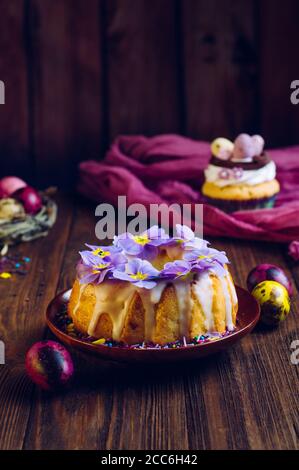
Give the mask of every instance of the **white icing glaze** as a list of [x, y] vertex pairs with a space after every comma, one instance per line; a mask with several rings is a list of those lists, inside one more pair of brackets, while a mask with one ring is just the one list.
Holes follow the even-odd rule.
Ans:
[[[227, 179], [223, 179], [219, 178], [219, 172], [224, 168], [214, 165], [209, 165], [204, 171], [206, 181], [214, 184], [220, 187], [224, 187], [230, 185], [246, 184], [250, 185], [254, 185], [266, 182], [275, 179], [276, 173], [276, 167], [275, 162], [271, 161], [263, 167], [256, 170], [243, 170], [243, 172], [238, 179], [234, 178], [232, 172], [230, 172], [231, 177]], [[236, 164], [237, 167], [237, 161]]]
[[208, 272], [203, 272], [193, 284], [193, 291], [202, 308], [203, 312], [205, 316], [205, 326], [208, 332], [214, 331], [214, 320], [212, 310], [213, 299], [213, 295], [212, 280]]
[[[136, 288], [133, 284], [121, 281], [106, 282], [94, 287], [96, 299], [95, 305], [88, 329], [88, 334], [94, 336], [100, 316], [104, 313], [110, 316], [113, 326], [112, 336], [114, 340], [119, 341], [121, 337], [129, 307], [135, 293], [139, 293], [145, 312], [145, 341], [152, 341], [155, 335], [156, 317], [156, 305], [160, 302], [162, 294], [168, 283], [174, 286], [177, 298], [179, 311], [179, 327], [180, 337], [189, 337], [190, 319], [192, 310], [193, 302], [191, 295], [191, 288], [202, 308], [205, 319], [205, 326], [208, 332], [215, 332], [215, 327], [212, 307], [213, 305], [213, 285], [211, 276], [207, 271], [197, 276], [193, 282], [176, 280], [172, 282], [166, 281], [159, 282], [153, 289], [149, 290]], [[225, 299], [226, 317], [226, 326], [230, 332], [234, 329], [232, 318], [232, 306], [237, 304], [237, 298], [234, 285], [229, 275], [223, 277], [219, 277]], [[80, 300], [86, 285], [81, 283], [78, 300], [73, 313], [75, 315], [80, 304]]]
[[163, 291], [167, 284], [167, 281], [162, 281], [158, 283], [157, 284], [150, 292], [150, 298], [153, 303], [156, 304], [160, 301]]
[[238, 301], [238, 300], [235, 287], [233, 283], [230, 275], [228, 275], [227, 278], [228, 283], [230, 288], [230, 292], [232, 296], [234, 306], [237, 305]]
[[181, 337], [185, 336], [188, 337], [189, 335], [189, 329], [191, 309], [190, 302], [191, 297], [190, 286], [190, 282], [186, 281], [177, 281], [173, 283], [173, 287], [174, 286], [178, 302], [179, 314], [179, 332]]
[[132, 284], [121, 282], [105, 282], [99, 286], [95, 286], [96, 301], [92, 317], [89, 325], [88, 332], [89, 335], [93, 336], [95, 332], [100, 316], [104, 313], [108, 314], [112, 319], [113, 329], [112, 336], [117, 342], [120, 338], [123, 328], [128, 308], [136, 289]]
[[226, 314], [226, 326], [229, 331], [233, 331], [234, 330], [234, 326], [232, 318], [232, 308], [233, 308], [230, 294], [228, 286], [228, 276], [224, 276], [226, 277], [219, 277], [219, 279], [221, 283], [224, 296], [225, 300]]
[[81, 297], [86, 286], [86, 284], [78, 284], [80, 285], [78, 298], [77, 303], [73, 311], [73, 315], [75, 316], [78, 310], [80, 303]]
[[152, 290], [140, 289], [138, 290], [145, 312], [145, 322], [144, 326], [145, 332], [145, 340], [148, 341], [152, 340], [154, 336], [156, 320], [155, 314], [155, 310], [156, 304], [158, 304], [161, 298], [163, 292], [168, 282], [159, 282]]

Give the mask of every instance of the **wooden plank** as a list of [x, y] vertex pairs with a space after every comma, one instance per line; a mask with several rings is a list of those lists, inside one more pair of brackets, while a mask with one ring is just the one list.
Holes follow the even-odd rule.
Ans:
[[[290, 364], [290, 343], [298, 329], [297, 307], [294, 303], [290, 318], [275, 331], [259, 329], [229, 351], [193, 364], [163, 368], [128, 368], [105, 362], [72, 352], [76, 364], [77, 376], [75, 385], [65, 395], [50, 397], [41, 394], [33, 407], [23, 448], [49, 449], [59, 448], [72, 449], [236, 449], [286, 449], [299, 447], [296, 438], [296, 425], [298, 418], [298, 406], [294, 392], [298, 379], [298, 368]], [[272, 244], [217, 239], [212, 244], [227, 251], [232, 263], [232, 270], [237, 283], [244, 286], [247, 274], [250, 268], [261, 262], [270, 262], [283, 266], [290, 275], [279, 247]], [[73, 282], [77, 253], [85, 241], [93, 241], [95, 220], [93, 207], [77, 204], [77, 210], [66, 252], [59, 288], [65, 288]]]
[[[33, 388], [24, 375], [23, 365], [24, 353], [30, 344], [43, 336], [44, 326], [43, 310], [55, 291], [68, 287], [73, 282], [78, 252], [86, 241], [94, 242], [95, 208], [85, 203], [76, 202], [76, 210], [71, 228], [67, 201], [61, 201], [59, 222], [48, 238], [20, 248], [27, 254], [29, 247], [32, 260], [31, 270], [25, 279], [3, 283], [0, 287], [5, 290], [5, 302], [1, 308], [1, 330], [7, 343], [7, 365], [0, 368], [0, 417], [3, 427], [0, 436], [1, 448], [50, 449], [217, 449], [290, 449], [298, 447], [297, 425], [299, 412], [295, 393], [298, 381], [298, 368], [290, 363], [290, 345], [298, 330], [298, 306], [294, 303], [290, 317], [276, 330], [256, 329], [254, 333], [226, 352], [199, 362], [165, 368], [127, 368], [95, 360], [89, 356], [73, 352], [77, 374], [75, 385], [64, 394], [49, 396]], [[237, 283], [244, 286], [248, 270], [258, 263], [269, 262], [281, 265], [291, 277], [280, 247], [273, 244], [217, 239], [212, 242], [217, 248], [226, 250], [231, 260], [232, 270]], [[63, 257], [63, 265], [59, 282], [58, 275]]]
[[161, 1], [153, 0], [149, 3], [145, 0], [108, 0], [106, 15], [107, 55], [108, 78], [107, 85], [109, 112], [110, 140], [120, 134], [134, 134], [143, 133], [150, 135], [159, 133], [176, 132], [180, 130], [180, 117], [178, 59], [176, 52], [177, 42], [176, 17], [175, 2], [168, 0]]
[[35, 154], [38, 180], [41, 184], [52, 183], [60, 183], [63, 187], [74, 182], [77, 164], [80, 160], [98, 157], [102, 149], [102, 112], [101, 108], [102, 92], [102, 72], [100, 62], [101, 44], [99, 22], [99, 2], [95, 0], [77, 0], [70, 2], [54, 2], [50, 0], [32, 0], [29, 13], [30, 19], [32, 56], [33, 56], [31, 77], [34, 93], [33, 99], [34, 111], [34, 134]]
[[256, 130], [258, 114], [257, 49], [257, 40], [255, 30], [255, 1], [237, 2], [230, 0], [219, 1], [215, 0], [207, 2], [203, 0], [185, 0], [182, 4], [182, 25], [184, 48], [185, 92], [186, 96], [186, 132], [193, 137], [210, 140], [220, 135], [234, 138], [240, 132], [252, 132]]
[[24, 43], [23, 28], [25, 13], [24, 4], [24, 0], [17, 0], [13, 2], [9, 0], [3, 0], [0, 5], [0, 28], [1, 32], [0, 51], [0, 80], [4, 81], [5, 91], [5, 104], [0, 106], [0, 137], [1, 163], [0, 176], [11, 174], [20, 176], [32, 181], [33, 173], [33, 168], [30, 155], [28, 131], [29, 120], [28, 111], [28, 92], [27, 63], [26, 40]]
[[287, 0], [283, 6], [280, 2], [274, 2], [270, 0], [259, 1], [260, 17], [259, 23], [260, 49], [260, 86], [261, 108], [261, 131], [271, 146], [298, 144], [299, 105], [293, 105], [290, 100], [291, 91], [290, 87], [292, 80], [298, 80], [299, 74], [299, 66], [297, 58], [297, 47], [299, 40], [298, 18], [299, 12], [299, 3], [295, 0]]
[[31, 260], [30, 271], [25, 277], [15, 277], [10, 280], [1, 280], [0, 287], [1, 306], [0, 311], [0, 338], [5, 342], [6, 364], [0, 367], [0, 419], [1, 423], [0, 436], [0, 449], [18, 449], [22, 448], [31, 406], [36, 398], [36, 389], [25, 375], [24, 366], [25, 353], [34, 342], [42, 339], [45, 331], [45, 313], [46, 307], [55, 294], [65, 247], [69, 232], [72, 213], [72, 206], [67, 200], [58, 198], [59, 207], [58, 220], [47, 237], [12, 249], [12, 253], [18, 251], [21, 256], [29, 256]]
[[[50, 398], [41, 394], [32, 411], [24, 445], [24, 449], [106, 449], [118, 449], [167, 448], [172, 449], [175, 445], [182, 449], [188, 447], [187, 423], [185, 419], [184, 378], [174, 373], [165, 381], [161, 372], [155, 375], [153, 371], [129, 369], [71, 351], [76, 364], [77, 376], [76, 384], [66, 395]], [[96, 220], [93, 206], [78, 203], [67, 248], [58, 290], [71, 286], [75, 275], [75, 266], [78, 259], [78, 251], [83, 247], [85, 242], [96, 242], [94, 231]], [[176, 438], [180, 432], [180, 441]], [[176, 419], [180, 415], [180, 422]]]
[[[222, 392], [225, 399], [225, 417], [230, 426], [228, 448], [277, 449], [293, 449], [298, 448], [298, 435], [297, 424], [299, 413], [299, 409], [294, 392], [297, 388], [299, 369], [290, 363], [290, 356], [292, 351], [290, 347], [292, 340], [296, 338], [298, 333], [298, 305], [294, 299], [290, 317], [276, 329], [268, 329], [260, 326], [229, 353], [229, 362], [219, 364], [219, 368], [222, 379]], [[221, 241], [217, 240], [215, 244], [219, 249], [225, 249], [229, 256], [234, 277], [237, 283], [245, 287], [248, 273], [255, 265], [262, 263], [271, 263], [282, 267], [291, 280], [293, 276], [285, 263], [284, 254], [285, 247], [269, 243], [229, 240]], [[222, 421], [218, 416], [218, 427]], [[217, 433], [214, 440], [217, 447]], [[217, 430], [217, 422], [212, 424]]]
[[[97, 408], [97, 393], [82, 385], [85, 391], [79, 392], [75, 387], [64, 396], [54, 396], [49, 399], [46, 394], [40, 392], [32, 408], [27, 432], [24, 444], [24, 449], [61, 449], [65, 448], [72, 449], [97, 448], [97, 437], [96, 426], [98, 417]], [[78, 251], [83, 248], [85, 242], [94, 242], [94, 230], [95, 220], [90, 205], [77, 202], [71, 229], [70, 237], [66, 246], [63, 262], [59, 276], [57, 292], [72, 286], [75, 276], [75, 267], [78, 260]], [[81, 372], [80, 365], [80, 355], [73, 354], [79, 376]], [[87, 389], [90, 394], [86, 401], [86, 393]], [[85, 364], [88, 359], [85, 355]]]

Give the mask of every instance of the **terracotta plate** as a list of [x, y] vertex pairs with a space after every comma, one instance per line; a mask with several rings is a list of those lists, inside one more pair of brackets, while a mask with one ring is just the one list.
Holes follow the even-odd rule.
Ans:
[[47, 309], [46, 316], [47, 325], [57, 338], [64, 343], [78, 349], [98, 355], [99, 357], [114, 361], [131, 362], [166, 362], [197, 359], [223, 350], [231, 346], [251, 331], [258, 321], [260, 314], [260, 309], [259, 305], [252, 295], [243, 288], [236, 286], [239, 305], [238, 316], [238, 324], [236, 330], [231, 334], [217, 340], [196, 345], [184, 346], [172, 349], [143, 349], [125, 348], [117, 346], [110, 347], [103, 345], [95, 345], [72, 337], [63, 332], [56, 326], [55, 321], [58, 312], [65, 308], [68, 302], [71, 290], [64, 291], [58, 295], [52, 300]]

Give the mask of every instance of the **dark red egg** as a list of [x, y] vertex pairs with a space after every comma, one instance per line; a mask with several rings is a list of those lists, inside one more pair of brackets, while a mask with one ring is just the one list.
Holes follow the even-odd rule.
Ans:
[[29, 186], [25, 186], [27, 187], [21, 189], [17, 191], [13, 194], [13, 197], [22, 203], [26, 212], [27, 213], [33, 215], [40, 211], [40, 210], [42, 206], [42, 200], [38, 192], [33, 188]]
[[256, 285], [266, 280], [270, 280], [275, 281], [283, 285], [287, 290], [290, 296], [291, 296], [293, 292], [292, 285], [285, 273], [281, 268], [275, 265], [269, 264], [261, 264], [253, 268], [248, 275], [247, 280], [247, 287], [250, 293], [254, 289]]
[[25, 367], [28, 375], [35, 384], [45, 390], [53, 390], [62, 388], [70, 382], [74, 372], [74, 367], [72, 359], [69, 353], [64, 346], [54, 341], [48, 340], [35, 343], [28, 351], [26, 355]]

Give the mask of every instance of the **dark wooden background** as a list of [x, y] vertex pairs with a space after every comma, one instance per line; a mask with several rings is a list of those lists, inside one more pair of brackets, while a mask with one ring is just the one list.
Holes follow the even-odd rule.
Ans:
[[[299, 449], [299, 365], [291, 364], [292, 342], [299, 338], [298, 300], [294, 297], [289, 318], [276, 329], [257, 328], [233, 347], [220, 354], [198, 361], [164, 367], [154, 366], [125, 367], [71, 351], [75, 364], [76, 376], [75, 383], [64, 393], [48, 394], [40, 390], [31, 383], [24, 370], [25, 353], [34, 342], [50, 336], [45, 324], [45, 310], [51, 299], [59, 292], [70, 287], [74, 280], [78, 253], [86, 240], [93, 242], [95, 219], [93, 207], [89, 203], [59, 196], [57, 200], [59, 207], [58, 220], [47, 237], [18, 247], [19, 256], [31, 256], [31, 269], [27, 276], [0, 282], [0, 337], [6, 344], [6, 364], [0, 367], [0, 449], [93, 449], [126, 450], [145, 449], [149, 450], [242, 449]], [[282, 244], [266, 242], [239, 241], [219, 238], [211, 241], [214, 247], [227, 252], [231, 261], [232, 274], [236, 283], [245, 287], [248, 271], [257, 264], [269, 263], [281, 266], [295, 286], [299, 287], [299, 266], [291, 263]]]
[[290, 104], [290, 82], [299, 78], [298, 46], [299, 42], [299, 0], [127, 0], [0, 0], [0, 78], [6, 85], [6, 104], [0, 107], [0, 136], [1, 174], [18, 174], [41, 186], [51, 183], [66, 184], [73, 182], [78, 161], [89, 158], [100, 158], [113, 138], [121, 133], [143, 133], [147, 135], [172, 132], [181, 133], [195, 138], [210, 139], [221, 134], [233, 138], [239, 131], [260, 132], [265, 136], [268, 146], [288, 145], [299, 142], [299, 107]]

